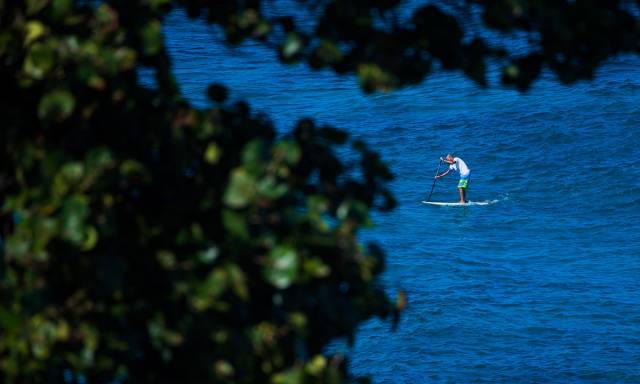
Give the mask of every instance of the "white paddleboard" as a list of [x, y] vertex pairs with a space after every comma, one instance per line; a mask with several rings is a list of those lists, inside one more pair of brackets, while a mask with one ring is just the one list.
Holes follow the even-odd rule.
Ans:
[[428, 205], [445, 206], [469, 206], [484, 205], [488, 205], [497, 202], [497, 200], [493, 200], [491, 201], [468, 201], [467, 203], [453, 202], [441, 202], [427, 201], [423, 201], [421, 202]]

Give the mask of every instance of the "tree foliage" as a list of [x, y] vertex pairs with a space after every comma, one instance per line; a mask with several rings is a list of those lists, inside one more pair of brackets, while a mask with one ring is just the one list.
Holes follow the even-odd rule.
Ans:
[[[304, 0], [298, 1], [319, 11], [316, 26], [310, 31], [297, 27], [292, 16], [266, 17], [261, 11], [262, 1], [235, 1], [213, 2], [184, 0], [180, 3], [185, 5], [191, 16], [204, 16], [209, 22], [221, 24], [230, 43], [238, 43], [247, 38], [257, 38], [278, 49], [280, 57], [284, 62], [306, 61], [312, 68], [329, 67], [339, 73], [356, 73], [364, 91], [386, 90], [417, 83], [434, 70], [461, 70], [480, 86], [487, 86], [487, 61], [502, 65], [502, 83], [526, 91], [545, 67], [556, 73], [560, 81], [567, 83], [592, 78], [596, 67], [610, 57], [620, 53], [640, 53], [639, 2], [588, 0], [467, 0], [437, 1], [415, 6], [410, 17], [403, 16], [401, 9], [404, 2], [400, 0], [366, 0], [344, 1]], [[527, 44], [510, 44], [514, 35]]]
[[[162, 34], [162, 18], [174, 7], [184, 7], [192, 17], [221, 25], [230, 44], [253, 38], [275, 48], [283, 62], [307, 61], [312, 68], [329, 67], [339, 73], [356, 73], [364, 91], [389, 89], [421, 81], [433, 69], [459, 69], [481, 85], [486, 84], [486, 59], [504, 60], [504, 83], [526, 89], [545, 65], [567, 82], [592, 76], [595, 67], [609, 56], [638, 49], [638, 21], [616, 1], [472, 1], [456, 4], [453, 15], [435, 5], [420, 6], [407, 21], [398, 16], [399, 1], [302, 1], [302, 5], [321, 9], [314, 31], [298, 29], [292, 17], [266, 17], [260, 0], [152, 0], [136, 1], [9, 0], [0, 2], [0, 77], [2, 82], [0, 146], [0, 228], [0, 373], [5, 383], [70, 382], [81, 376], [92, 382], [228, 382], [251, 383], [343, 382], [349, 375], [342, 359], [322, 353], [328, 342], [337, 337], [352, 339], [358, 324], [374, 315], [396, 319], [405, 299], [390, 300], [375, 282], [383, 267], [383, 252], [374, 245], [358, 244], [357, 232], [370, 224], [369, 211], [392, 209], [395, 203], [386, 185], [393, 176], [378, 154], [340, 130], [302, 118], [288, 134], [278, 136], [267, 118], [250, 112], [248, 104], [226, 102], [226, 89], [216, 84], [207, 89], [214, 107], [198, 110], [183, 99], [173, 77]], [[530, 53], [519, 57], [506, 48], [465, 32], [465, 16], [480, 9], [485, 26], [507, 33], [518, 30], [534, 36]], [[158, 87], [149, 90], [138, 83], [137, 67], [153, 68]], [[335, 152], [345, 145], [360, 157], [356, 165], [347, 164]]]

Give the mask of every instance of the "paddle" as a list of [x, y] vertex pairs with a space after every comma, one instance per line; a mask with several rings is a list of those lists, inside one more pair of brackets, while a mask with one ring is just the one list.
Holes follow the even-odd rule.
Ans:
[[435, 185], [437, 179], [435, 177], [436, 176], [438, 175], [440, 167], [442, 163], [442, 158], [440, 158], [440, 161], [437, 168], [436, 173], [434, 177], [434, 179], [430, 193], [426, 201], [430, 201], [430, 199], [432, 195]]

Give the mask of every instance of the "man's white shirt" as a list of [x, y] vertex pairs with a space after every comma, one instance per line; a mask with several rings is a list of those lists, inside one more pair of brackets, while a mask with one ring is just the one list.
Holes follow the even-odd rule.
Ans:
[[458, 157], [454, 157], [454, 163], [449, 165], [449, 169], [452, 170], [459, 172], [461, 177], [468, 176], [470, 172], [470, 169], [469, 169], [464, 161]]

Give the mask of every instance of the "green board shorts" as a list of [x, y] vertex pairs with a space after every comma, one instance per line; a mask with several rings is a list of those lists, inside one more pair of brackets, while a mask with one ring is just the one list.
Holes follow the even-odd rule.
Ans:
[[463, 189], [467, 189], [468, 187], [470, 175], [466, 175], [468, 176], [461, 177], [458, 184], [458, 188]]

